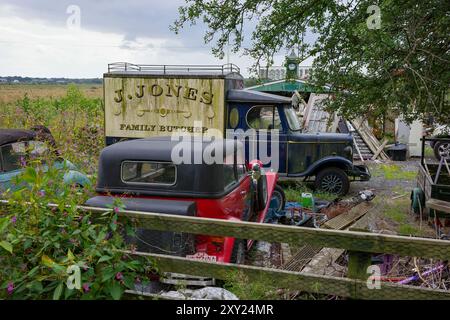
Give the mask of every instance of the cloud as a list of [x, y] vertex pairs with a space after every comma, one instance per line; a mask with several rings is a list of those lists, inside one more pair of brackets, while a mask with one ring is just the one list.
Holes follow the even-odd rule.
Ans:
[[[203, 43], [204, 25], [186, 28], [178, 36], [169, 30], [169, 26], [177, 18], [179, 5], [185, 4], [184, 0], [150, 1], [130, 0], [100, 0], [96, 1], [80, 0], [39, 0], [2, 0], [0, 6], [0, 76], [15, 75], [45, 77], [102, 77], [102, 73], [106, 71], [108, 63], [120, 61], [148, 64], [225, 64], [227, 59], [219, 60], [211, 55], [211, 46]], [[237, 64], [244, 76], [248, 76], [248, 68], [252, 63], [251, 59], [238, 54], [231, 54], [230, 62]], [[80, 30], [73, 30], [67, 26], [68, 19], [72, 22], [73, 12], [66, 12], [70, 5], [77, 5], [80, 10]], [[284, 52], [275, 58], [277, 64], [282, 64]]]

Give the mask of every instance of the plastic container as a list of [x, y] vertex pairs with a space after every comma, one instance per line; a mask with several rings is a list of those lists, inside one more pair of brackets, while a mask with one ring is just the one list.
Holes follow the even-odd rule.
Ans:
[[301, 202], [303, 208], [310, 208], [308, 209], [314, 210], [314, 199], [312, 194], [310, 193], [302, 193], [302, 197]]
[[406, 161], [407, 150], [407, 146], [406, 144], [398, 143], [393, 146], [387, 148], [386, 151], [387, 155], [389, 156], [391, 160], [396, 161]]

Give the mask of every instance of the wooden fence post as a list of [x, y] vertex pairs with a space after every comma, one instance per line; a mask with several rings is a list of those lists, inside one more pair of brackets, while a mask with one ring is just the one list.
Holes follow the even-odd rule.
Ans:
[[[367, 268], [372, 264], [371, 259], [372, 255], [369, 253], [350, 251], [349, 253], [348, 270], [347, 277], [353, 279], [361, 280], [366, 281], [370, 275], [367, 273]], [[351, 298], [356, 299], [362, 299], [360, 298], [355, 286], [355, 291]]]

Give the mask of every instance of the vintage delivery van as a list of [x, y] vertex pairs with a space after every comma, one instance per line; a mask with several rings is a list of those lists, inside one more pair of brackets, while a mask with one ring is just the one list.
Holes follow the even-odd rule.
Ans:
[[110, 145], [123, 140], [156, 136], [169, 136], [175, 133], [203, 134], [207, 135], [220, 133], [229, 138], [230, 131], [245, 142], [247, 160], [255, 158], [252, 152], [256, 152], [256, 158], [261, 160], [268, 158], [268, 162], [263, 162], [266, 167], [270, 167], [279, 173], [280, 179], [290, 178], [314, 181], [315, 187], [326, 192], [342, 195], [347, 194], [350, 180], [370, 180], [370, 173], [365, 166], [353, 164], [353, 138], [346, 134], [323, 133], [311, 134], [303, 133], [299, 121], [289, 98], [244, 89], [244, 80], [238, 67], [232, 64], [213, 66], [138, 65], [127, 63], [114, 63], [108, 65], [108, 71], [104, 76], [105, 124], [106, 145]]

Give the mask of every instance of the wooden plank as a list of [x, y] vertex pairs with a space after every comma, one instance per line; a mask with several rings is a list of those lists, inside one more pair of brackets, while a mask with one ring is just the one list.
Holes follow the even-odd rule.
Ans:
[[[356, 119], [351, 121], [352, 125], [361, 137], [365, 143], [369, 148], [373, 154], [375, 154], [380, 146], [380, 142], [375, 138], [369, 127], [367, 127], [362, 119]], [[379, 155], [382, 160], [385, 160], [390, 159], [389, 158], [383, 150], [382, 150]]]
[[358, 143], [356, 141], [354, 135], [353, 138], [354, 145], [360, 158], [363, 163], [364, 161], [364, 159], [358, 146]]
[[301, 271], [301, 273], [306, 273], [324, 275], [332, 275], [336, 270], [332, 266], [330, 269], [330, 265], [334, 263], [345, 251], [344, 249], [322, 248], [309, 262]]
[[349, 211], [343, 213], [331, 219], [324, 223], [323, 228], [329, 229], [340, 230], [344, 229], [366, 214], [368, 212], [375, 206], [372, 202], [362, 202], [349, 210]]
[[312, 258], [320, 252], [322, 248], [313, 246], [308, 244], [307, 244], [303, 246], [295, 253], [295, 254], [286, 264], [282, 266], [282, 269], [287, 270], [301, 272], [305, 266], [310, 262]]
[[137, 252], [123, 251], [125, 253], [132, 255], [143, 256], [151, 258], [159, 268], [165, 272], [181, 272], [192, 275], [206, 276], [218, 279], [229, 279], [230, 275], [235, 274], [241, 274], [250, 282], [261, 282], [270, 287], [277, 288], [286, 288], [314, 293], [333, 295], [363, 299], [391, 299], [395, 300], [408, 299], [422, 299], [426, 300], [439, 299], [450, 299], [450, 291], [432, 289], [387, 283], [383, 283], [380, 289], [374, 290], [369, 289], [366, 282], [361, 280], [317, 275], [305, 274], [283, 270], [257, 267], [252, 266], [223, 263], [218, 263], [187, 259], [180, 257]]
[[446, 213], [450, 213], [450, 202], [445, 201], [436, 199], [430, 199], [426, 201], [426, 207], [439, 211], [445, 212]]
[[[341, 248], [353, 251], [397, 254], [403, 256], [411, 256], [446, 260], [450, 260], [450, 241], [424, 238], [379, 234], [341, 230], [331, 230], [292, 226], [236, 221], [231, 221], [218, 219], [191, 217], [157, 213], [130, 211], [120, 211], [119, 216], [133, 219], [138, 227], [155, 230], [181, 232], [206, 235], [215, 235], [266, 241], [270, 242], [289, 243], [298, 245], [309, 244], [319, 247]], [[77, 206], [77, 210], [98, 213], [111, 212], [113, 209], [82, 206]], [[8, 204], [7, 200], [0, 200], [0, 204]], [[55, 203], [48, 206], [58, 208]]]
[[388, 141], [389, 140], [385, 139], [382, 144], [377, 150], [371, 159], [371, 160], [375, 160], [380, 154], [382, 152]]
[[[326, 222], [323, 226], [324, 227], [329, 229], [342, 230], [353, 224], [357, 221], [356, 224], [364, 218], [366, 215], [375, 205], [371, 202], [362, 202], [346, 212], [341, 214]], [[333, 263], [344, 253], [345, 249], [323, 248], [311, 260], [303, 269], [302, 272], [320, 274], [327, 274], [328, 264]], [[363, 232], [368, 230], [359, 230]], [[328, 273], [330, 276], [333, 273]]]
[[299, 245], [307, 243], [320, 247], [342, 248], [355, 251], [370, 252], [382, 252], [407, 256], [415, 256], [427, 258], [450, 259], [450, 241], [389, 235], [333, 230], [317, 229], [302, 227], [265, 224], [250, 222], [233, 221], [205, 218], [187, 217], [172, 215], [126, 211], [119, 215], [139, 219], [139, 227], [164, 231], [184, 232], [198, 234], [227, 236], [241, 238], [245, 235], [246, 239], [260, 240], [270, 242], [291, 243]]

